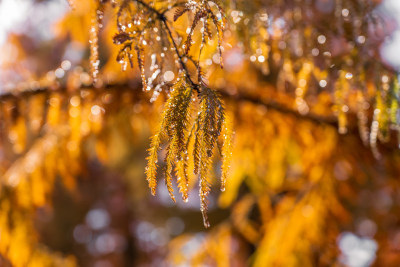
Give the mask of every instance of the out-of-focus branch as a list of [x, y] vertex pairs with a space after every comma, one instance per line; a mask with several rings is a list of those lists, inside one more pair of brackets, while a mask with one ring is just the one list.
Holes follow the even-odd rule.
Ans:
[[[224, 99], [236, 102], [243, 102], [243, 101], [266, 107], [268, 109], [274, 110], [297, 118], [303, 120], [307, 120], [313, 122], [313, 123], [330, 125], [336, 127], [337, 125], [337, 118], [334, 116], [324, 116], [310, 112], [306, 114], [301, 114], [296, 110], [289, 107], [272, 99], [267, 99], [242, 93], [230, 94], [223, 90], [218, 91]], [[8, 99], [28, 98], [33, 95], [42, 93], [63, 92], [67, 95], [82, 90], [91, 90], [99, 92], [103, 90], [125, 90], [134, 91], [140, 94], [144, 94], [139, 86], [134, 86], [126, 84], [107, 84], [101, 89], [90, 86], [83, 86], [80, 88], [70, 91], [63, 87], [60, 87], [56, 89], [44, 88], [39, 88], [32, 90], [28, 90], [14, 93], [10, 92], [4, 94], [0, 94], [0, 102], [4, 101]], [[237, 90], [240, 92], [247, 91], [245, 90]]]
[[269, 109], [273, 110], [301, 119], [310, 121], [319, 124], [324, 124], [331, 125], [336, 127], [338, 122], [336, 116], [325, 116], [312, 113], [301, 114], [296, 110], [291, 108], [272, 99], [263, 99], [259, 97], [240, 93], [233, 95], [231, 95], [224, 91], [220, 91], [220, 94], [226, 99], [240, 102], [245, 101], [250, 102], [254, 104], [263, 106]]

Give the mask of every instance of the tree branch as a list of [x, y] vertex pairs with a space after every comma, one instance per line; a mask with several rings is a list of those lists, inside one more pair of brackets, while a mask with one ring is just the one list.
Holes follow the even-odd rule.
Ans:
[[[317, 124], [324, 124], [336, 127], [338, 122], [336, 116], [324, 116], [314, 113], [300, 114], [298, 111], [271, 99], [266, 100], [259, 97], [240, 93], [232, 95], [223, 90], [218, 91], [224, 99], [236, 102], [248, 102], [268, 108], [303, 120], [307, 120]], [[56, 89], [50, 89], [49, 87], [39, 88], [32, 90], [28, 90], [20, 92], [9, 92], [4, 94], [0, 94], [0, 103], [9, 99], [22, 98], [28, 98], [31, 96], [42, 93], [65, 93], [66, 95], [75, 93], [82, 90], [93, 90], [98, 91], [99, 89], [92, 86], [83, 86], [72, 91], [68, 90], [64, 87], [60, 87]], [[107, 84], [102, 88], [105, 90], [134, 90], [138, 93], [142, 93], [140, 86], [134, 87], [127, 84]], [[246, 90], [238, 90], [242, 92]]]
[[254, 103], [252, 104], [260, 105], [273, 110], [304, 120], [308, 120], [317, 124], [325, 124], [337, 127], [338, 121], [335, 116], [327, 116], [319, 115], [314, 113], [310, 113], [302, 114], [297, 111], [271, 99], [267, 100], [261, 98], [256, 96], [253, 96], [241, 93], [233, 95], [228, 94], [226, 91], [219, 91], [220, 94], [226, 99], [232, 100], [240, 102], [244, 101]]

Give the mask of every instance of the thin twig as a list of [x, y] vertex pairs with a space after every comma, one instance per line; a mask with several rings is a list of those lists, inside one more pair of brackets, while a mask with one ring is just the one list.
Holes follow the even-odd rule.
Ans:
[[172, 31], [171, 30], [168, 24], [168, 21], [165, 15], [141, 0], [132, 0], [141, 5], [157, 16], [162, 22], [168, 34], [171, 44], [172, 44], [176, 54], [177, 55], [181, 66], [193, 88], [198, 92], [196, 93], [200, 93], [200, 89], [199, 85], [192, 80], [190, 74], [186, 65], [183, 59], [184, 57], [179, 51], [178, 47], [173, 37]]

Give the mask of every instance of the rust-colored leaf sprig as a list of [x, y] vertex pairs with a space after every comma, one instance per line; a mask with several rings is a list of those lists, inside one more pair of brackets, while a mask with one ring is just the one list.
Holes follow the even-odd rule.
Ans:
[[192, 103], [192, 90], [190, 86], [188, 86], [186, 79], [183, 77], [176, 83], [171, 90], [171, 94], [166, 104], [166, 106], [162, 116], [163, 119], [158, 132], [152, 137], [151, 148], [149, 149], [148, 164], [146, 171], [147, 179], [153, 195], [155, 195], [156, 181], [156, 173], [158, 158], [158, 151], [160, 148], [161, 142], [161, 138], [167, 138], [169, 142], [165, 159], [166, 164], [165, 173], [165, 182], [172, 200], [175, 202], [175, 198], [173, 194], [172, 173], [174, 164], [179, 187], [184, 201], [187, 201], [188, 195], [187, 157], [187, 152], [185, 148], [187, 133], [187, 127], [190, 117], [190, 111]]
[[[202, 38], [200, 48], [199, 59], [203, 47], [206, 43], [206, 41], [212, 39], [212, 33], [209, 27], [210, 23], [214, 25], [217, 33], [218, 39], [218, 48], [220, 56], [220, 64], [221, 68], [223, 67], [222, 54], [222, 42], [223, 32], [225, 25], [224, 18], [224, 14], [223, 10], [221, 6], [216, 0], [209, 1], [202, 0], [198, 2], [194, 1], [188, 1], [183, 9], [177, 9], [174, 15], [174, 21], [178, 20], [181, 16], [187, 12], [191, 12], [195, 15], [189, 31], [186, 41], [184, 45], [185, 53], [187, 55], [191, 48], [193, 41], [193, 35], [195, 31], [196, 26], [202, 21], [202, 27], [200, 31], [202, 34]], [[215, 6], [217, 12], [213, 11], [212, 6]]]
[[[210, 192], [210, 178], [212, 167], [212, 157], [222, 131], [225, 131], [224, 136], [221, 140], [223, 151], [223, 157], [221, 185], [221, 190], [224, 191], [226, 180], [227, 167], [229, 163], [232, 146], [231, 139], [232, 135], [224, 123], [226, 122], [224, 108], [219, 94], [215, 91], [202, 84], [200, 99], [200, 104], [197, 111], [197, 117], [192, 120], [191, 115], [196, 109], [192, 99], [193, 89], [184, 73], [172, 88], [162, 116], [163, 118], [159, 130], [152, 138], [150, 147], [146, 172], [147, 179], [153, 195], [156, 193], [157, 179], [158, 153], [161, 148], [162, 139], [166, 139], [167, 144], [165, 161], [165, 182], [172, 200], [175, 202], [175, 197], [173, 191], [172, 175], [174, 168], [177, 179], [177, 184], [182, 195], [183, 201], [187, 202], [188, 198], [189, 185], [188, 178], [189, 169], [188, 158], [189, 154], [193, 155], [194, 165], [194, 173], [199, 175], [199, 192], [205, 228], [210, 226], [207, 216], [207, 198]], [[193, 140], [194, 145], [190, 146], [191, 140]], [[188, 131], [191, 127], [192, 131]]]

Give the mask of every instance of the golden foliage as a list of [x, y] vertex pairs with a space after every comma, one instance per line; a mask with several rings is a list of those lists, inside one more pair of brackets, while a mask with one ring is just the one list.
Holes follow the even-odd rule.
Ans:
[[[139, 92], [130, 92], [128, 87], [110, 84], [135, 84], [140, 80], [144, 91], [152, 91], [151, 103], [164, 91], [168, 95], [157, 130], [152, 137], [147, 159], [146, 178], [152, 194], [156, 194], [159, 168], [163, 168], [165, 183], [171, 199], [175, 202], [174, 189], [175, 180], [183, 201], [187, 202], [191, 188], [198, 184], [200, 207], [206, 228], [210, 226], [207, 211], [215, 174], [214, 158], [221, 156], [221, 192], [218, 212], [231, 207], [230, 215], [206, 233], [179, 236], [168, 245], [168, 259], [171, 265], [210, 266], [333, 266], [341, 264], [336, 238], [356, 221], [349, 214], [362, 196], [362, 189], [376, 177], [395, 201], [398, 184], [387, 177], [398, 177], [398, 154], [392, 152], [391, 137], [396, 130], [399, 139], [399, 82], [396, 74], [370, 55], [377, 54], [377, 40], [368, 41], [369, 36], [379, 32], [377, 21], [371, 17], [376, 1], [335, 1], [335, 11], [319, 12], [320, 7], [312, 1], [232, 1], [98, 0], [93, 1], [68, 1], [73, 8], [57, 26], [57, 38], [83, 43], [90, 55], [63, 80], [54, 78], [38, 82], [41, 89], [21, 95], [9, 95], [1, 100], [2, 160], [0, 168], [2, 176], [0, 206], [0, 251], [14, 266], [75, 266], [75, 260], [51, 252], [40, 243], [32, 221], [38, 208], [48, 205], [58, 176], [68, 190], [75, 190], [78, 176], [85, 172], [85, 162], [92, 157], [110, 167], [121, 168], [131, 152], [126, 143], [133, 142], [137, 148], [154, 128], [163, 99], [152, 106], [143, 103]], [[381, 213], [372, 215], [378, 226], [391, 224], [395, 212]], [[363, 143], [371, 149], [378, 162], [369, 158], [369, 152], [354, 137], [356, 124]], [[399, 243], [386, 237], [386, 233], [374, 237], [378, 242]], [[380, 246], [386, 252], [397, 245]], [[126, 73], [128, 64], [137, 71]], [[226, 55], [224, 71], [222, 54], [223, 50]], [[323, 27], [334, 21], [336, 26]], [[108, 52], [100, 56], [101, 48]], [[126, 181], [132, 186], [137, 181]]]
[[[190, 254], [183, 254], [178, 251], [189, 245], [191, 239], [198, 240], [196, 236], [178, 237], [172, 244], [172, 249], [169, 254], [171, 264], [187, 264], [195, 266], [207, 263], [213, 266], [232, 266], [232, 257], [221, 257], [234, 253], [237, 261], [245, 260], [241, 265], [263, 266], [330, 266], [337, 252], [334, 248], [337, 232], [329, 220], [341, 220], [346, 216], [338, 202], [336, 190], [337, 182], [333, 174], [338, 137], [334, 127], [313, 125], [306, 121], [302, 121], [270, 110], [265, 117], [265, 110], [252, 104], [241, 103], [237, 109], [235, 128], [235, 145], [231, 164], [234, 168], [225, 192], [220, 197], [220, 204], [224, 206], [232, 205], [233, 209], [229, 221], [207, 233], [201, 246]], [[250, 259], [240, 255], [247, 253], [242, 241], [235, 240], [235, 246], [241, 248], [235, 251], [232, 247], [226, 250], [238, 236], [254, 246], [256, 251]], [[312, 261], [315, 248], [323, 248], [317, 264]], [[239, 187], [239, 185], [246, 184], [250, 192], [240, 197]], [[226, 232], [230, 232], [228, 241], [220, 236]], [[263, 141], [255, 144], [251, 138], [258, 138]], [[259, 215], [255, 221], [253, 216], [255, 209]], [[215, 242], [222, 242], [216, 247], [209, 248]], [[333, 246], [332, 250], [327, 248]]]
[[[45, 92], [40, 92], [29, 97], [27, 101], [34, 112], [25, 114], [16, 109], [15, 117], [3, 118], [6, 126], [5, 133], [15, 128], [13, 121], [19, 121], [24, 125], [24, 130], [18, 129], [21, 140], [14, 138], [4, 139], [8, 142], [1, 144], [7, 148], [9, 142], [13, 147], [24, 139], [27, 147], [23, 151], [12, 149], [8, 156], [15, 159], [8, 166], [2, 161], [2, 168], [7, 167], [2, 173], [0, 225], [1, 232], [0, 245], [0, 254], [6, 258], [14, 266], [77, 266], [75, 257], [62, 255], [51, 251], [40, 242], [34, 223], [37, 217], [37, 209], [46, 207], [50, 204], [56, 181], [60, 178], [64, 186], [72, 192], [76, 189], [77, 177], [84, 174], [86, 166], [81, 162], [90, 156], [111, 164], [113, 160], [106, 158], [109, 154], [115, 161], [115, 155], [120, 154], [121, 150], [114, 142], [112, 146], [108, 145], [109, 140], [103, 138], [113, 127], [104, 127], [115, 118], [111, 115], [104, 119], [105, 107], [111, 113], [113, 105], [131, 107], [133, 98], [129, 97], [132, 93], [125, 94], [121, 91], [113, 90], [97, 95], [92, 87], [68, 94], [57, 92], [49, 94]], [[11, 99], [1, 104], [1, 108], [11, 110], [15, 99]], [[91, 150], [87, 145], [94, 139], [96, 149]], [[28, 137], [36, 136], [33, 143]], [[126, 139], [118, 135], [116, 139]]]

